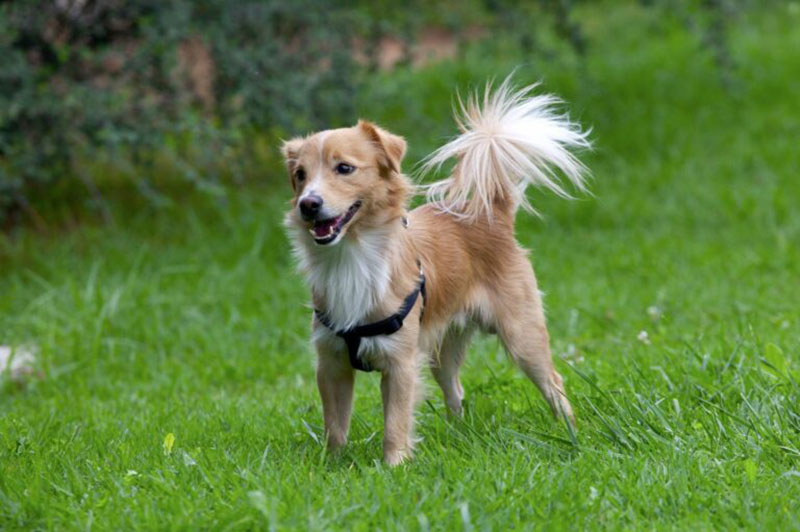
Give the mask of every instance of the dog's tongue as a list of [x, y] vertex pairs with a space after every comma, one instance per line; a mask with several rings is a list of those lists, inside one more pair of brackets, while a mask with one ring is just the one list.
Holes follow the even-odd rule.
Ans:
[[320, 237], [326, 237], [332, 233], [338, 221], [338, 217], [333, 219], [327, 220], [318, 223], [313, 226], [313, 232], [315, 236]]

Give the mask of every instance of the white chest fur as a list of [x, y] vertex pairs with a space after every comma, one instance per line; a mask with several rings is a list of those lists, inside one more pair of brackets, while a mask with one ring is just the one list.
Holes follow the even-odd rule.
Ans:
[[345, 238], [337, 244], [329, 247], [316, 245], [305, 235], [295, 235], [294, 243], [295, 253], [314, 293], [324, 301], [326, 315], [336, 329], [348, 329], [364, 321], [365, 316], [377, 306], [385, 295], [391, 281], [390, 268], [390, 245], [391, 239], [388, 231], [377, 229], [359, 232], [358, 238]]

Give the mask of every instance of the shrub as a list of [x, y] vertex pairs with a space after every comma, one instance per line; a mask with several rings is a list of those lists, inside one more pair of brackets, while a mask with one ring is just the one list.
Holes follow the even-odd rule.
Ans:
[[[173, 166], [189, 178], [215, 179], [230, 132], [242, 127], [292, 129], [306, 122], [322, 123], [347, 113], [355, 78], [346, 74], [354, 68], [347, 50], [346, 11], [325, 12], [322, 1], [227, 2], [223, 0], [160, 2], [152, 0], [71, 1], [60, 0], [53, 2], [22, 2], [0, 5], [0, 57], [4, 57], [0, 77], [0, 211], [29, 204], [28, 197], [36, 197], [62, 180], [80, 181], [90, 192], [96, 189], [89, 169], [98, 151], [115, 156], [120, 172], [135, 180], [145, 180], [140, 169], [166, 148]], [[198, 138], [215, 156], [206, 158], [205, 169], [185, 159], [187, 142]]]
[[404, 43], [405, 61], [409, 62], [408, 44], [425, 24], [454, 29], [477, 26], [515, 38], [521, 51], [535, 52], [534, 22], [546, 14], [557, 34], [581, 53], [586, 45], [580, 27], [572, 20], [569, 1], [482, 0], [431, 2], [411, 0], [400, 9], [386, 1], [275, 0], [20, 0], [0, 4], [0, 225], [25, 213], [36, 222], [43, 205], [61, 201], [103, 207], [100, 189], [117, 183], [132, 184], [149, 197], [159, 198], [156, 175], [179, 176], [198, 187], [214, 191], [226, 179], [242, 181], [256, 169], [273, 164], [274, 151], [252, 140], [256, 131], [259, 138], [273, 139], [302, 131], [347, 123], [353, 120], [364, 74], [378, 68], [378, 44], [388, 35]]

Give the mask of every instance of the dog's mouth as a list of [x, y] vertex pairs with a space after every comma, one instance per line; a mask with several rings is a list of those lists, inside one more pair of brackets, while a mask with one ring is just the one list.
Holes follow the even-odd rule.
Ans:
[[315, 221], [309, 231], [317, 244], [324, 245], [328, 244], [336, 240], [342, 230], [351, 220], [361, 206], [360, 200], [352, 204], [344, 214], [336, 217], [323, 220], [319, 220]]

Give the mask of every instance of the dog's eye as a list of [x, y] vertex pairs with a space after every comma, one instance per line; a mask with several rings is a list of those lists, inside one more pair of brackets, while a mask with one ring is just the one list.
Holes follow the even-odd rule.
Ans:
[[336, 173], [342, 175], [346, 175], [350, 174], [354, 172], [356, 168], [353, 166], [346, 163], [339, 163], [335, 168]]
[[306, 179], [306, 174], [305, 170], [301, 168], [296, 171], [295, 176], [298, 182], [302, 182]]

